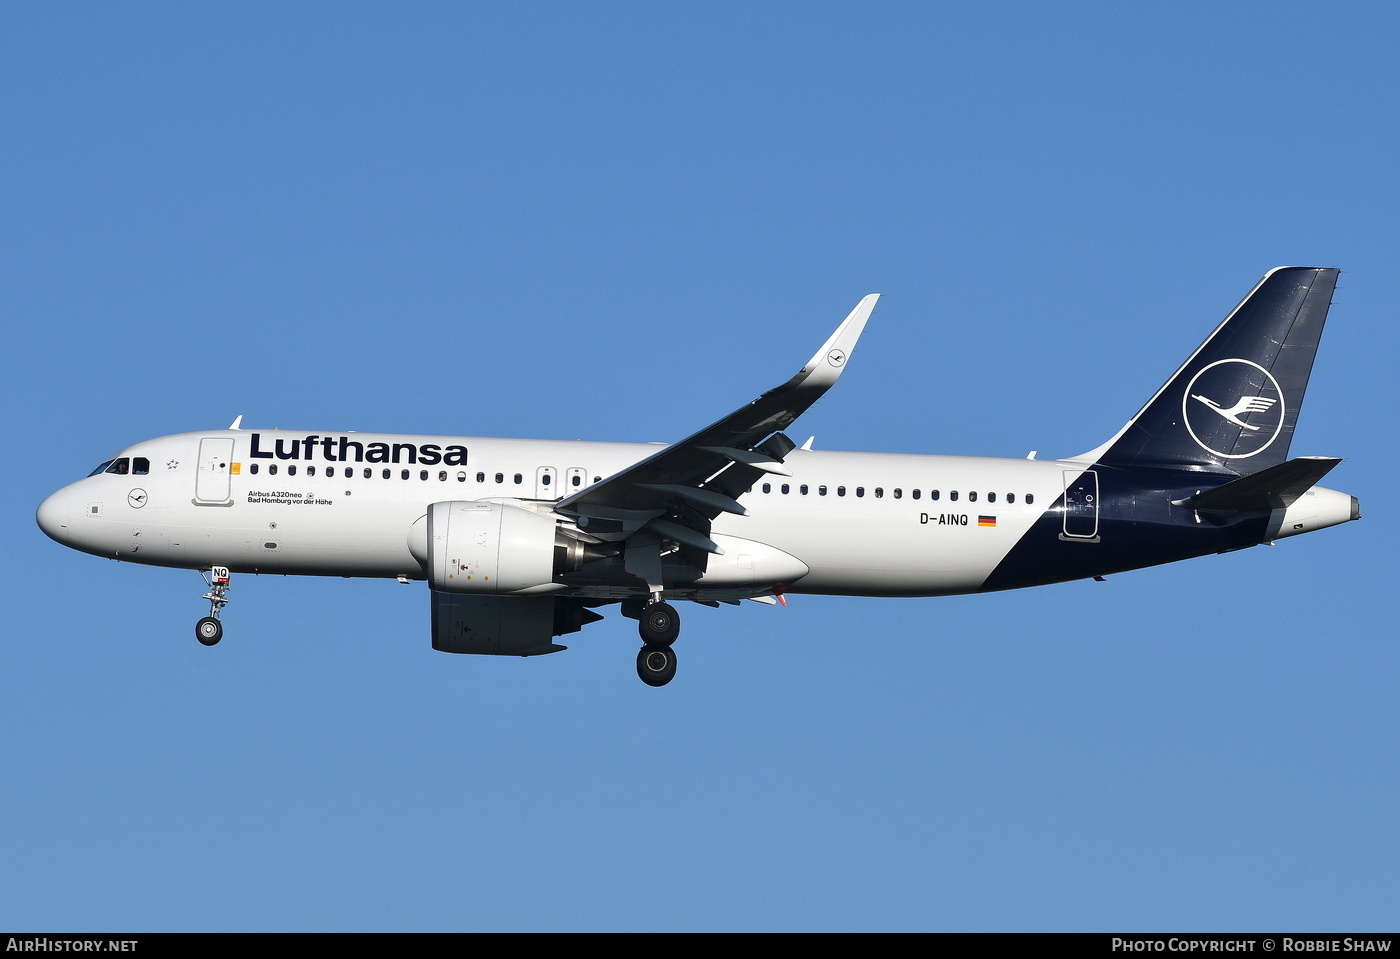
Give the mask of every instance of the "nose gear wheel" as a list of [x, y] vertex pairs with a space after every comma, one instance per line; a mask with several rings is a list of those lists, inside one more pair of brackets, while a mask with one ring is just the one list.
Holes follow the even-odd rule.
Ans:
[[196, 636], [200, 643], [206, 646], [216, 645], [222, 637], [222, 626], [219, 620], [211, 616], [199, 620], [195, 629]]
[[228, 568], [215, 566], [207, 574], [201, 570], [201, 575], [210, 589], [202, 598], [210, 602], [210, 614], [200, 619], [195, 628], [196, 639], [205, 646], [213, 646], [221, 640], [223, 631], [219, 617], [222, 609], [229, 601], [227, 595], [230, 588], [231, 577]]

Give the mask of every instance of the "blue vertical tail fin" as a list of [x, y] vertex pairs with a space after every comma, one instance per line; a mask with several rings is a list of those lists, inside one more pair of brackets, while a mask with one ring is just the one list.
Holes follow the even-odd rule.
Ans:
[[1106, 467], [1156, 467], [1202, 469], [1246, 475], [1285, 462], [1339, 272], [1330, 268], [1280, 267], [1270, 271], [1199, 348], [1122, 430], [1103, 446], [1080, 457]]

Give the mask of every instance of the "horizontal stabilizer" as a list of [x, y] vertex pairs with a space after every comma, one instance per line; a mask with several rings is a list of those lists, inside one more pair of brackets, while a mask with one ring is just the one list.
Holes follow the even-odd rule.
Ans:
[[1227, 512], [1287, 508], [1343, 460], [1329, 457], [1299, 457], [1180, 501], [1174, 501], [1174, 505], [1205, 511]]

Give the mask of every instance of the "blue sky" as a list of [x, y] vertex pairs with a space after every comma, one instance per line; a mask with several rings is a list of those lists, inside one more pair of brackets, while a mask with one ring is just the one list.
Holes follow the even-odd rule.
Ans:
[[[0, 587], [0, 927], [61, 930], [1376, 930], [1400, 926], [1395, 604], [1393, 390], [1400, 14], [1389, 4], [503, 4], [11, 3], [0, 8], [0, 304], [6, 330], [0, 415], [10, 452]], [[865, 292], [885, 294], [845, 378], [790, 431], [825, 448], [1047, 457], [1089, 450], [1122, 425], [1266, 270], [1282, 263], [1344, 269], [1292, 453], [1346, 456], [1327, 482], [1362, 499], [1363, 522], [1228, 556], [1020, 593], [924, 600], [794, 597], [789, 608], [687, 609], [679, 679], [661, 691], [637, 682], [635, 625], [614, 615], [537, 660], [445, 656], [430, 649], [422, 584], [239, 577], [216, 649], [193, 640], [203, 586], [196, 573], [108, 563], [52, 544], [32, 521], [39, 500], [136, 439], [228, 425], [594, 439], [677, 440], [788, 377]]]

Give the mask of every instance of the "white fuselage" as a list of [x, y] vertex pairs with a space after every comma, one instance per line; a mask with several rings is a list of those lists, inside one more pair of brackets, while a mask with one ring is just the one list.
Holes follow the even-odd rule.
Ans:
[[[169, 436], [134, 444], [117, 457], [150, 464], [146, 473], [98, 473], [59, 490], [40, 507], [40, 524], [58, 540], [86, 552], [131, 562], [196, 569], [222, 564], [236, 571], [421, 579], [425, 575], [409, 549], [410, 530], [432, 503], [456, 500], [500, 500], [548, 511], [551, 504], [656, 452], [656, 445], [383, 434], [224, 430]], [[713, 523], [714, 535], [769, 545], [799, 560], [810, 570], [787, 591], [863, 595], [935, 595], [975, 591], [1032, 524], [1054, 503], [1083, 464], [1015, 459], [793, 450], [785, 460], [792, 476], [767, 475], [740, 499], [748, 516], [723, 515]]]

